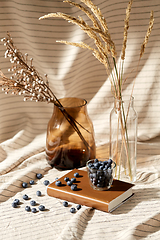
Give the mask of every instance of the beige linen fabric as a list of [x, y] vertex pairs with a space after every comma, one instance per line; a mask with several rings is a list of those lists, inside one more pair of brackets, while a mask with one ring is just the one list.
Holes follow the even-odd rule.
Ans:
[[[160, 238], [160, 187], [160, 104], [160, 37], [159, 33], [160, 25], [160, 0], [135, 0], [133, 4], [130, 21], [130, 26], [128, 38], [124, 73], [124, 77], [128, 77], [124, 87], [124, 94], [130, 94], [133, 81], [136, 77], [134, 92], [135, 102], [135, 108], [138, 114], [137, 181], [133, 189], [135, 196], [111, 213], [104, 212], [84, 206], [74, 214], [69, 213], [70, 207], [76, 207], [76, 203], [70, 203], [68, 208], [63, 207], [63, 200], [58, 199], [47, 196], [43, 181], [47, 178], [51, 183], [57, 177], [63, 176], [68, 171], [59, 171], [49, 166], [45, 158], [45, 140], [47, 124], [52, 113], [53, 105], [44, 103], [24, 102], [22, 96], [6, 95], [0, 89], [0, 240], [21, 239], [90, 240], [109, 239], [116, 240], [151, 239], [155, 240]], [[45, 0], [23, 1], [13, 0], [0, 0], [0, 38], [6, 37], [6, 31], [10, 32], [17, 47], [24, 53], [28, 52], [29, 58], [33, 57], [35, 66], [41, 75], [48, 73], [50, 85], [57, 97], [78, 97], [85, 98], [88, 102], [88, 111], [94, 125], [97, 148], [97, 157], [105, 157], [107, 154], [109, 134], [109, 114], [113, 106], [113, 99], [110, 89], [110, 85], [104, 68], [92, 55], [89, 51], [59, 44], [56, 40], [82, 41], [92, 45], [92, 41], [77, 27], [59, 19], [37, 20], [40, 16], [52, 12], [64, 12], [76, 16], [80, 15], [85, 19], [84, 15], [79, 10], [64, 3], [60, 0], [55, 1]], [[108, 24], [109, 30], [116, 45], [119, 59], [122, 44], [125, 13], [128, 0], [93, 0], [93, 2], [101, 8]], [[140, 63], [137, 71], [132, 72], [137, 66], [140, 47], [143, 41], [148, 26], [150, 9], [154, 11], [155, 19], [155, 24], [144, 55]], [[37, 202], [37, 209], [40, 203], [46, 206], [46, 211], [34, 213], [25, 211], [25, 206], [33, 199]], [[0, 47], [0, 67], [6, 75], [11, 75], [8, 71], [10, 64], [4, 57], [5, 48], [1, 42]], [[35, 184], [25, 189], [21, 187], [23, 181], [29, 182], [31, 178], [35, 180]], [[20, 199], [21, 204], [15, 210], [11, 205], [15, 198]], [[39, 180], [36, 179], [36, 173], [43, 173], [43, 178]], [[21, 198], [26, 193], [30, 199], [26, 201]], [[37, 189], [43, 193], [41, 197], [36, 196]]]

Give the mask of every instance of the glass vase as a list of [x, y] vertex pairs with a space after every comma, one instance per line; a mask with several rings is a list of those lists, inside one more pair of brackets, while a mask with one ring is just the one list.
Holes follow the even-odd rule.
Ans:
[[77, 98], [63, 98], [58, 100], [62, 104], [63, 108], [59, 108], [58, 104], [54, 104], [53, 114], [48, 124], [47, 130], [46, 147], [46, 155], [48, 163], [53, 167], [60, 169], [70, 169], [77, 168], [85, 166], [87, 161], [91, 159], [95, 158], [96, 150], [95, 146], [94, 131], [93, 125], [87, 111], [87, 101], [83, 99]]
[[116, 164], [115, 174], [115, 178], [124, 181], [130, 182], [132, 183], [136, 181], [136, 163], [137, 141], [137, 114], [134, 108], [134, 99], [133, 97], [129, 97], [127, 98], [119, 99], [115, 98], [114, 101], [114, 107], [111, 112], [110, 115], [110, 156]]

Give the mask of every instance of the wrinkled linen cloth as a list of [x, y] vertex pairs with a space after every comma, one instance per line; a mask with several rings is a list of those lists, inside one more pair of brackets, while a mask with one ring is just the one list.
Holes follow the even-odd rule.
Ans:
[[[47, 179], [51, 182], [67, 173], [50, 167], [45, 158], [45, 145], [47, 124], [52, 114], [53, 105], [45, 103], [23, 102], [23, 96], [6, 95], [0, 90], [0, 240], [18, 239], [89, 240], [110, 239], [115, 240], [154, 239], [160, 239], [160, 104], [160, 36], [159, 32], [160, 26], [160, 0], [147, 1], [134, 0], [131, 12], [124, 70], [124, 75], [127, 79], [123, 87], [124, 94], [130, 95], [135, 78], [134, 97], [134, 106], [138, 114], [137, 172], [137, 180], [133, 188], [134, 196], [125, 203], [111, 213], [104, 212], [84, 206], [74, 214], [70, 213], [70, 207], [76, 207], [76, 203], [69, 203], [68, 207], [63, 207], [63, 200], [47, 196], [43, 182]], [[9, 31], [18, 49], [32, 57], [34, 65], [41, 75], [48, 74], [50, 86], [58, 98], [67, 97], [76, 97], [85, 98], [88, 102], [87, 109], [94, 126], [97, 149], [97, 157], [106, 157], [107, 153], [109, 136], [109, 115], [113, 105], [113, 97], [111, 91], [110, 84], [103, 65], [96, 60], [90, 51], [60, 44], [55, 40], [82, 41], [93, 46], [92, 42], [77, 26], [60, 19], [49, 19], [38, 21], [39, 17], [52, 12], [63, 12], [76, 16], [80, 15], [86, 20], [85, 15], [76, 8], [64, 3], [60, 0], [54, 1], [9, 0], [5, 1], [1, 0], [0, 5], [0, 38], [6, 37], [6, 32]], [[117, 49], [117, 61], [119, 61], [122, 46], [125, 11], [128, 0], [92, 0], [102, 11], [108, 24], [109, 31]], [[154, 10], [155, 22], [151, 35], [143, 57], [138, 65], [140, 48], [147, 30], [150, 10]], [[5, 47], [0, 43], [0, 69], [9, 77], [8, 69], [10, 65], [9, 60], [4, 58]], [[45, 206], [46, 210], [35, 213], [25, 211], [25, 206], [30, 205], [31, 199], [37, 202], [36, 209], [41, 204]], [[22, 188], [23, 181], [29, 183], [33, 178], [35, 185], [29, 185], [26, 189]], [[20, 200], [19, 208], [13, 208], [12, 203], [15, 198]], [[40, 179], [35, 178], [37, 173], [41, 173], [44, 177]], [[29, 200], [23, 200], [23, 194], [29, 195]], [[37, 189], [43, 193], [39, 198], [36, 193]]]

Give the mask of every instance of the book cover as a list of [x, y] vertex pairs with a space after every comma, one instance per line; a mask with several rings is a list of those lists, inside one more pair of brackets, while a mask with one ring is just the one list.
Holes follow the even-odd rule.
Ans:
[[[49, 196], [58, 198], [71, 202], [95, 208], [103, 211], [110, 212], [112, 211], [120, 205], [126, 200], [133, 195], [132, 190], [133, 184], [121, 181], [114, 179], [111, 188], [105, 191], [102, 191], [94, 190], [90, 185], [87, 171], [76, 169], [74, 169], [69, 172], [62, 177], [57, 179], [61, 181], [61, 186], [56, 186], [55, 181], [48, 185], [47, 188], [47, 193]], [[65, 177], [69, 177], [69, 179], [74, 178], [74, 173], [78, 172], [80, 176], [76, 178], [76, 182], [74, 183], [78, 186], [76, 191], [71, 190], [71, 187], [67, 185], [67, 184], [64, 179]]]

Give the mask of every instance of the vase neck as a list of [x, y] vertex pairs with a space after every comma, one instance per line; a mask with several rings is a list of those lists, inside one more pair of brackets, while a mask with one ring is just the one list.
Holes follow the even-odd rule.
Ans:
[[76, 113], [80, 112], [84, 112], [84, 114], [87, 110], [87, 101], [85, 99], [70, 97], [66, 98], [59, 99], [59, 103], [62, 104], [62, 108], [58, 103], [56, 104], [55, 102], [54, 106], [54, 110], [58, 111], [58, 112], [64, 108], [68, 113], [72, 112]]
[[127, 96], [129, 97], [125, 97], [122, 99], [114, 98], [114, 108], [118, 110], [121, 110], [123, 106], [125, 109], [129, 107], [132, 108], [134, 107], [134, 97], [132, 96]]

